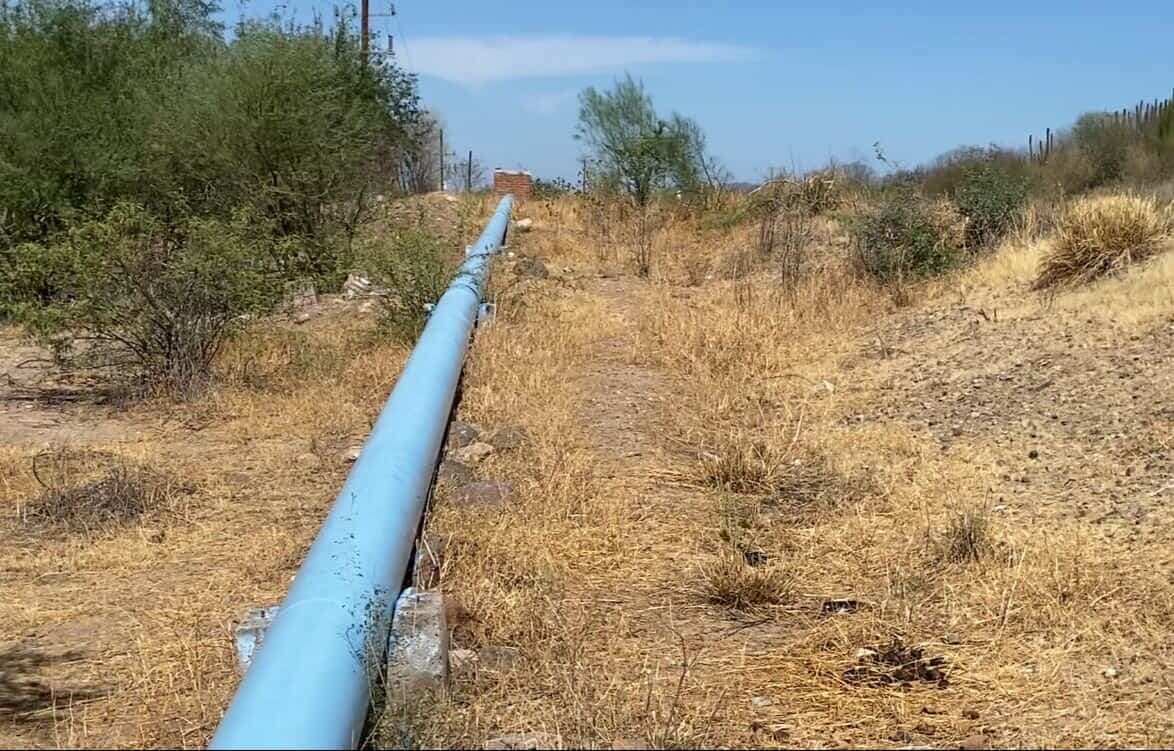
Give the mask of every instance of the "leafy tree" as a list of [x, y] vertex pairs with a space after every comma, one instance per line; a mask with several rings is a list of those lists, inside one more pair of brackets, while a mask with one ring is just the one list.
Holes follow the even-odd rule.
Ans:
[[623, 190], [641, 207], [646, 206], [656, 191], [671, 185], [680, 191], [693, 190], [715, 171], [715, 163], [706, 157], [704, 134], [694, 120], [675, 113], [665, 120], [657, 114], [650, 95], [646, 93], [642, 83], [633, 79], [629, 73], [609, 91], [601, 92], [590, 86], [580, 94], [579, 122], [575, 136], [590, 150], [597, 165], [617, 181]]

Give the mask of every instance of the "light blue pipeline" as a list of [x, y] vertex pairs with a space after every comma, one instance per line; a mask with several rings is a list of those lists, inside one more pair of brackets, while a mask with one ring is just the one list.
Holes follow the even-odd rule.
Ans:
[[454, 399], [492, 255], [498, 251], [507, 231], [512, 197], [503, 199], [453, 282], [439, 300], [346, 481], [312, 545], [258, 651], [212, 739], [212, 749], [353, 749], [360, 743], [370, 699], [371, 675], [377, 675], [385, 654], [391, 616], [403, 582]]

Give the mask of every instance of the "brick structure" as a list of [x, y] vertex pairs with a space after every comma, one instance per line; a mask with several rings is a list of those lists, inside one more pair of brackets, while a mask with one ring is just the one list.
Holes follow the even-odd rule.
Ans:
[[532, 179], [529, 171], [505, 170], [499, 168], [494, 171], [494, 192], [499, 195], [511, 193], [518, 199], [528, 198], [532, 192]]

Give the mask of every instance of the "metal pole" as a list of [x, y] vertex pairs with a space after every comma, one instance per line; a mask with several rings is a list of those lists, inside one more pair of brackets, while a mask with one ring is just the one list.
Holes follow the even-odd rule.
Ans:
[[469, 150], [468, 157], [466, 175], [466, 192], [472, 192], [472, 168], [473, 154], [472, 150]]
[[508, 225], [512, 196], [504, 196], [476, 245], [469, 247], [464, 265], [436, 305], [387, 402], [280, 607], [211, 742], [212, 749], [288, 748], [293, 749], [354, 749], [360, 742], [370, 698], [370, 686], [384, 659], [391, 616], [407, 570], [422, 511], [440, 451], [492, 254], [498, 251]]
[[361, 0], [360, 23], [360, 53], [363, 66], [367, 66], [368, 60], [369, 24], [369, 0]]
[[443, 130], [442, 127], [439, 131], [439, 148], [440, 180], [440, 190], [444, 192], [445, 186], [445, 171], [444, 158], [445, 154], [444, 149], [444, 139]]

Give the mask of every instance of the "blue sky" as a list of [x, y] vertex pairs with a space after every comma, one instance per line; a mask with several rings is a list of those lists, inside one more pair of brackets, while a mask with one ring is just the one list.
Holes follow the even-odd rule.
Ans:
[[[872, 159], [874, 142], [880, 142], [889, 158], [911, 166], [960, 144], [1024, 144], [1028, 133], [1064, 126], [1082, 111], [1129, 106], [1140, 98], [1166, 97], [1174, 86], [1174, 60], [1168, 52], [1174, 25], [1174, 1], [1096, 2], [1041, 0], [952, 2], [709, 2], [642, 0], [443, 2], [436, 0], [398, 0], [395, 18], [375, 17], [371, 26], [380, 47], [391, 32], [399, 62], [418, 73], [423, 99], [446, 123], [446, 140], [460, 151], [470, 149], [489, 167], [527, 168], [542, 177], [575, 176], [580, 147], [572, 138], [577, 112], [576, 93], [587, 85], [606, 86], [626, 71], [643, 80], [659, 109], [691, 115], [705, 127], [712, 151], [741, 179], [756, 179], [773, 166], [811, 168], [832, 159]], [[253, 0], [244, 6], [225, 0], [227, 20], [270, 13], [276, 0]], [[329, 15], [333, 3], [293, 0], [279, 7], [306, 18], [316, 9]], [[388, 0], [371, 0], [372, 13], [387, 11]]]

